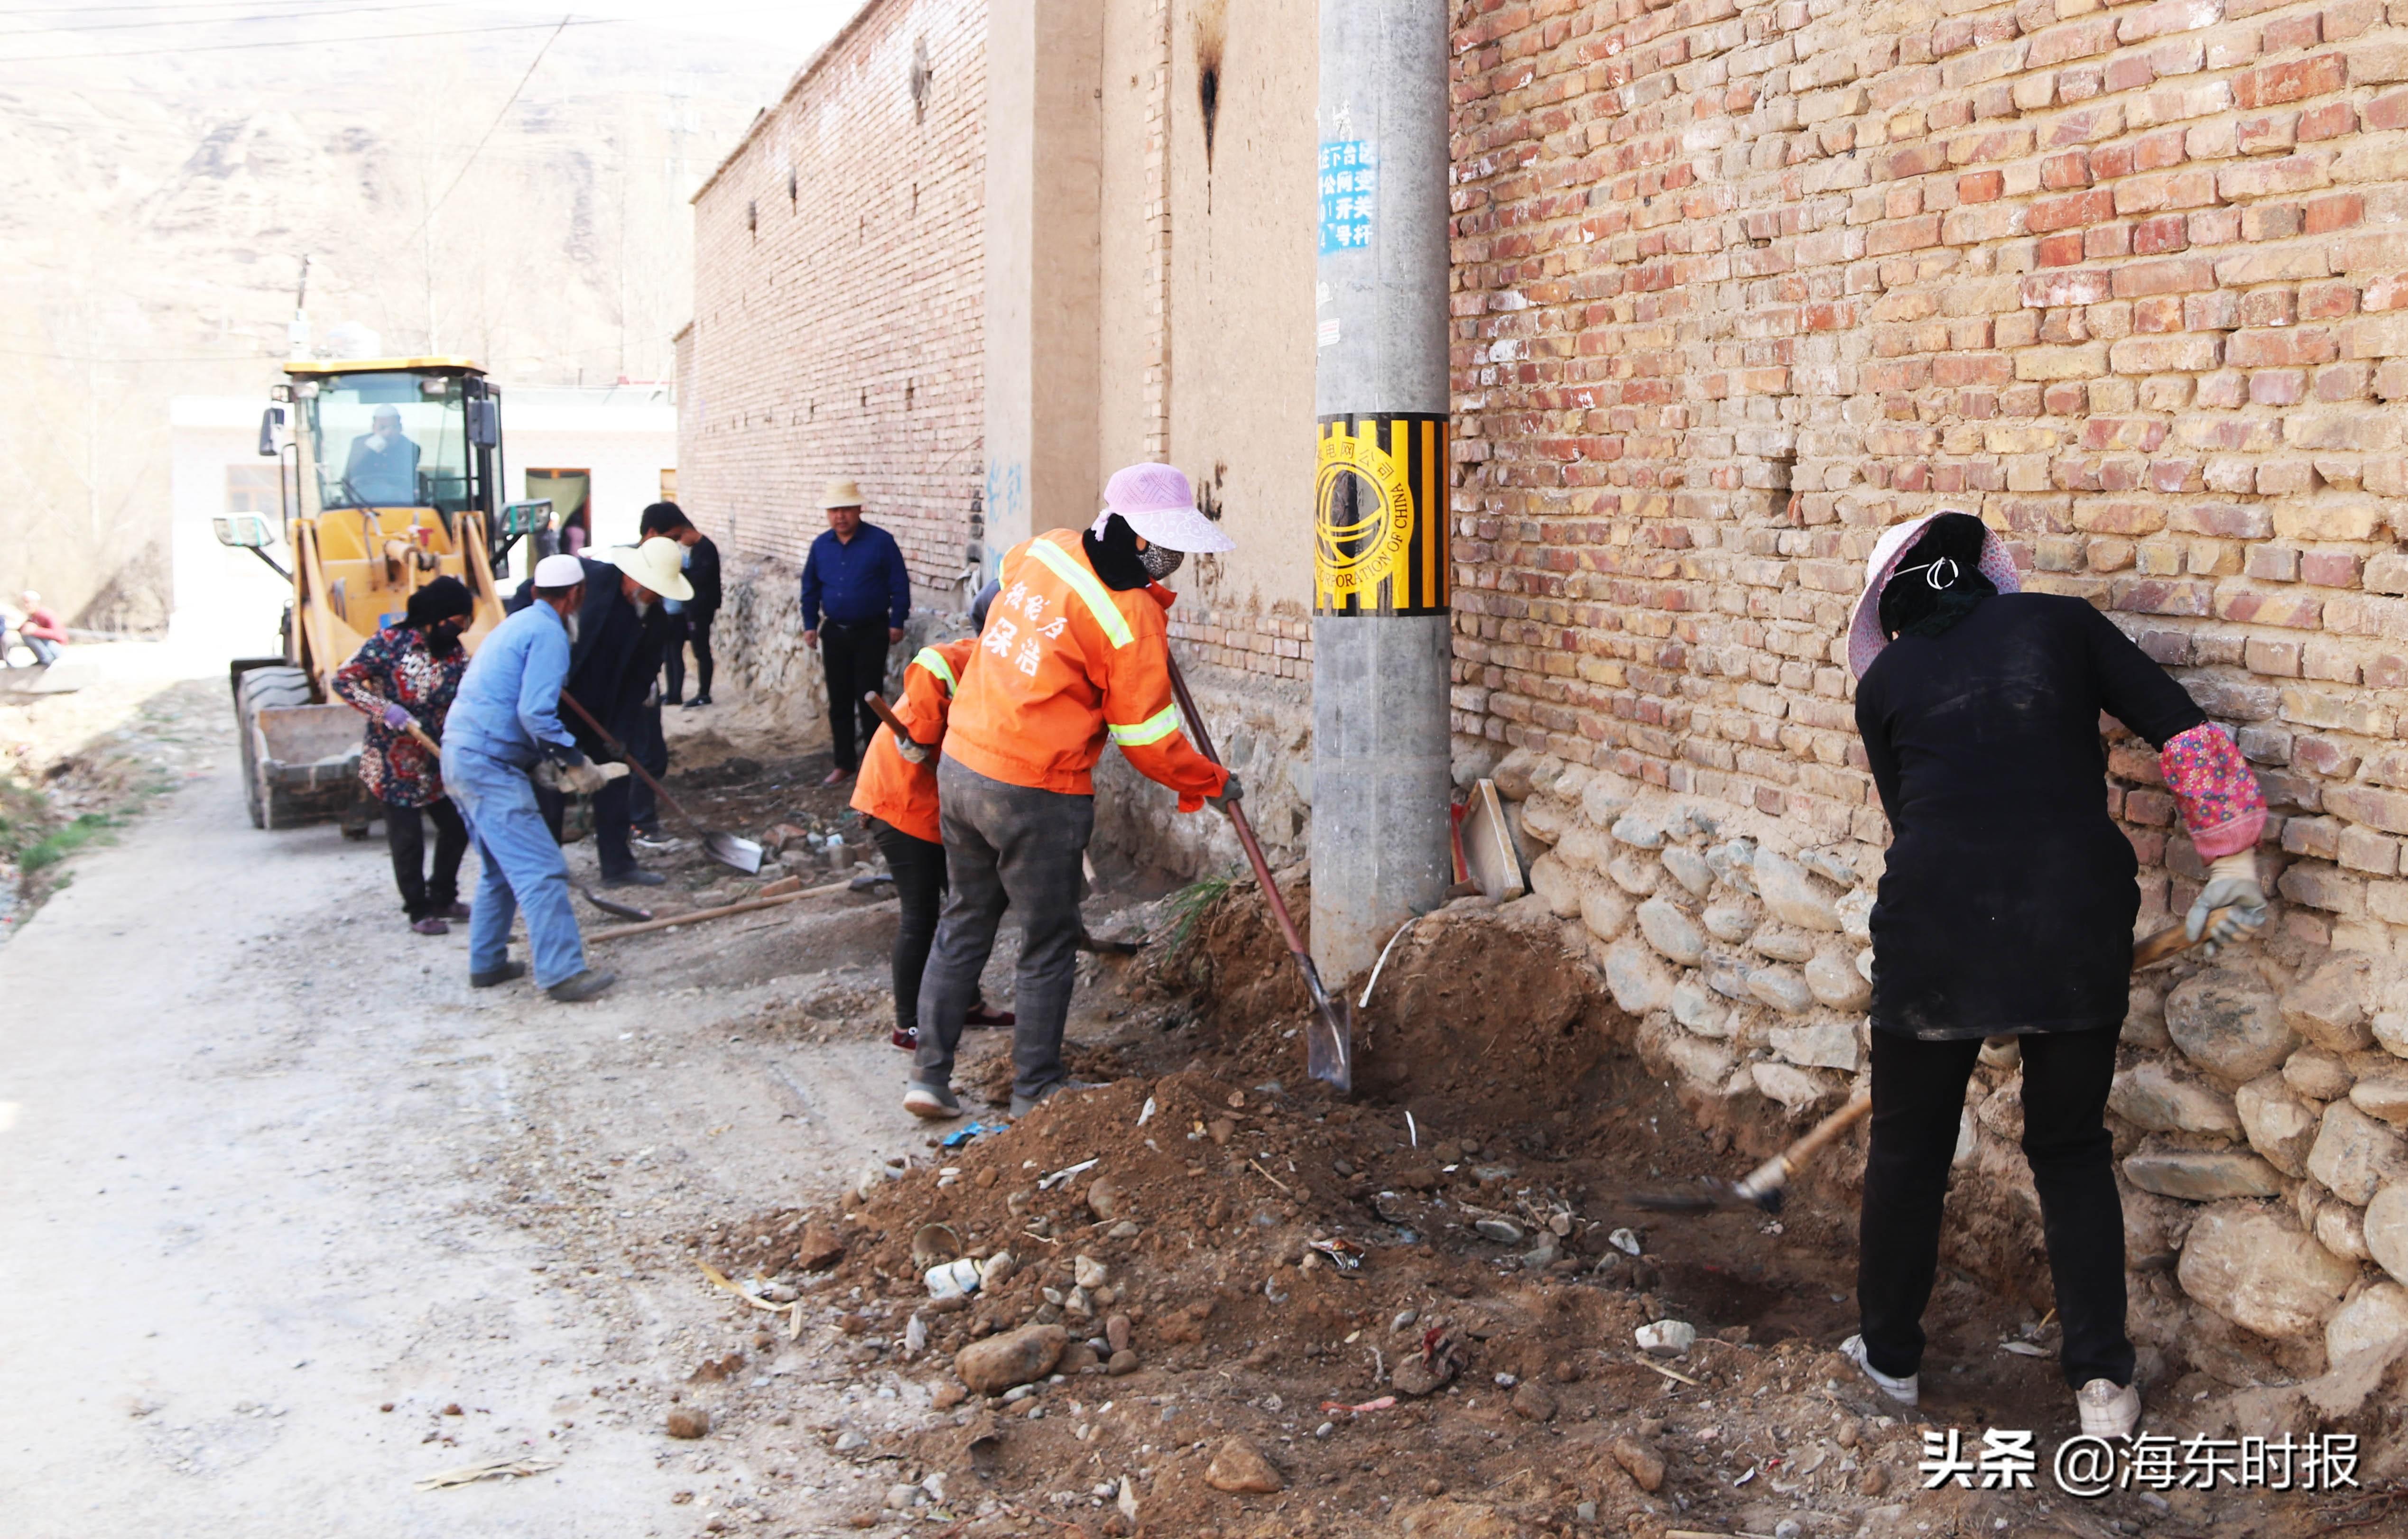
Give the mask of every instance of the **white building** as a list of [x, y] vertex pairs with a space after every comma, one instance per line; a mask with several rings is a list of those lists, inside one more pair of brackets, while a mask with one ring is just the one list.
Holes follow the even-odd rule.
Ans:
[[[228, 657], [273, 655], [280, 650], [280, 623], [290, 586], [250, 552], [219, 545], [212, 520], [232, 512], [260, 512], [278, 527], [277, 461], [258, 454], [260, 420], [267, 403], [265, 386], [259, 397], [178, 395], [171, 403], [173, 607], [171, 639]], [[551, 496], [564, 520], [574, 512], [570, 500], [583, 494], [594, 547], [633, 543], [641, 508], [674, 492], [677, 416], [666, 383], [592, 388], [513, 388], [502, 385], [502, 484], [507, 501]], [[289, 570], [291, 554], [280, 533], [268, 554]]]

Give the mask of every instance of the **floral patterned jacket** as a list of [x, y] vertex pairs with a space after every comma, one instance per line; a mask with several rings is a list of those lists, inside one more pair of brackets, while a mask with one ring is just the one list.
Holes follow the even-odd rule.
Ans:
[[469, 658], [465, 649], [455, 648], [447, 657], [433, 654], [422, 631], [398, 625], [380, 630], [332, 678], [335, 692], [368, 719], [360, 767], [361, 779], [371, 795], [401, 806], [424, 806], [444, 799], [438, 762], [405, 731], [385, 727], [381, 716], [387, 704], [399, 704], [410, 712], [421, 729], [438, 740]]

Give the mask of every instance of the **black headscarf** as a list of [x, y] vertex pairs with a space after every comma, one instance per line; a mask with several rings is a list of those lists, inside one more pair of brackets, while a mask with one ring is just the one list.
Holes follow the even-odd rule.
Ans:
[[1120, 591], [1146, 588], [1154, 581], [1144, 566], [1137, 545], [1138, 534], [1117, 512], [1107, 518], [1100, 538], [1092, 529], [1082, 535], [1082, 548], [1096, 572], [1108, 588]]
[[1883, 590], [1877, 612], [1884, 635], [1891, 640], [1902, 635], [1937, 636], [1946, 632], [1999, 590], [1978, 568], [1988, 531], [1978, 518], [1959, 512], [1948, 512], [1936, 516], [1899, 561]]
[[436, 627], [447, 620], [465, 620], [473, 614], [473, 601], [468, 589], [456, 577], [441, 575], [411, 593], [407, 601], [403, 625], [421, 631], [437, 651], [448, 652], [460, 645], [456, 629], [450, 633], [449, 648], [437, 644]]

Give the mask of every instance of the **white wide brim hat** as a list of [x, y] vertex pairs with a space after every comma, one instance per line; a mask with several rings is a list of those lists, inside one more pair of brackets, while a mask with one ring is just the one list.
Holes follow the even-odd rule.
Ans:
[[605, 557], [639, 584], [663, 598], [683, 601], [693, 598], [695, 591], [681, 570], [683, 548], [675, 540], [654, 535], [634, 548], [610, 550]]
[[[1900, 559], [1931, 520], [1956, 509], [1944, 509], [1940, 513], [1923, 515], [1886, 529], [1868, 559], [1865, 583], [1856, 604], [1848, 633], [1848, 663], [1852, 674], [1859, 679], [1889, 641], [1882, 633], [1879, 616], [1881, 595]], [[1997, 533], [1986, 529], [1978, 567], [2000, 593], [2013, 593], [2020, 591], [2019, 578], [2009, 553]]]
[[1169, 465], [1142, 463], [1125, 467], [1111, 477], [1105, 491], [1106, 513], [1117, 513], [1148, 543], [1188, 553], [1215, 553], [1234, 549], [1237, 542], [1196, 507], [1192, 487], [1185, 474]]

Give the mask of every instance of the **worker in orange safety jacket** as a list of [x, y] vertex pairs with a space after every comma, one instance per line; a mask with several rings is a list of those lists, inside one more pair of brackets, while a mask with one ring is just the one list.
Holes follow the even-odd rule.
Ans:
[[1174, 596], [1159, 585], [1189, 552], [1225, 552], [1235, 543], [1197, 508], [1188, 477], [1166, 464], [1125, 466], [1107, 483], [1105, 509], [1083, 534], [1057, 528], [1013, 547], [1002, 560], [997, 596], [953, 704], [937, 782], [951, 887], [921, 989], [918, 1051], [904, 1107], [924, 1119], [961, 1115], [950, 1085], [958, 1036], [1006, 905], [1021, 912], [1024, 939], [1016, 973], [1013, 1116], [1072, 1086], [1061, 1060], [1061, 1040], [1074, 980], [1084, 854], [1094, 825], [1093, 768], [1108, 737], [1140, 772], [1178, 792], [1182, 813], [1240, 798], [1239, 780], [1189, 744], [1172, 696], [1166, 612]]
[[[861, 813], [895, 882], [901, 912], [891, 956], [896, 1023], [890, 1038], [896, 1047], [915, 1051], [919, 1041], [916, 1026], [922, 976], [937, 928], [940, 904], [947, 888], [945, 851], [939, 829], [937, 756], [959, 678], [978, 643], [975, 635], [921, 649], [905, 667], [903, 694], [893, 707], [910, 736], [899, 745], [892, 730], [882, 725], [874, 733], [863, 759], [851, 805]], [[964, 1023], [972, 1027], [1007, 1027], [1015, 1023], [1013, 1013], [993, 1011], [976, 995]], [[974, 626], [984, 623], [985, 594], [972, 615]]]

